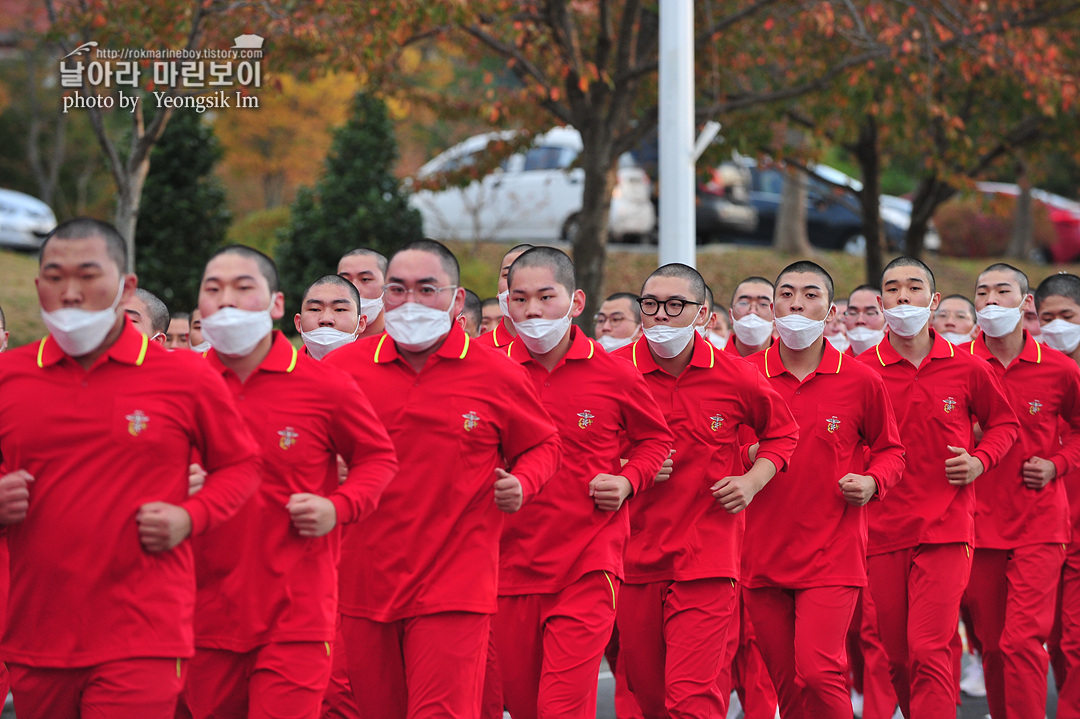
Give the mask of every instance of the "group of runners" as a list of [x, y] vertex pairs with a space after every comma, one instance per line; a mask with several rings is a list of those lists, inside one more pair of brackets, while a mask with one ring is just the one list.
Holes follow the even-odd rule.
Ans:
[[172, 314], [128, 272], [125, 242], [107, 223], [80, 217], [59, 225], [41, 247], [37, 290], [47, 337], [0, 354], [0, 502], [6, 611], [0, 650], [19, 719], [223, 717], [477, 718], [593, 719], [604, 652], [614, 670], [619, 718], [725, 717], [735, 689], [748, 717], [852, 717], [852, 674], [865, 717], [955, 718], [961, 661], [960, 616], [983, 669], [993, 719], [1044, 717], [1049, 662], [1059, 687], [1058, 717], [1080, 717], [1080, 545], [1071, 541], [1080, 501], [1068, 502], [1080, 473], [1080, 277], [1056, 273], [1032, 289], [1023, 271], [993, 263], [974, 279], [973, 298], [939, 296], [930, 267], [908, 256], [889, 262], [878, 286], [862, 285], [840, 300], [830, 273], [812, 261], [793, 262], [773, 280], [753, 276], [737, 285], [725, 310], [695, 268], [669, 263], [601, 304], [593, 339], [572, 322], [587, 306], [570, 258], [559, 249], [519, 245], [502, 258], [497, 296], [486, 302], [464, 288], [453, 252], [430, 239], [409, 243], [388, 259], [368, 248], [351, 251], [306, 290], [293, 321], [303, 345], [272, 328], [286, 308], [273, 260], [246, 246], [225, 246], [206, 261], [196, 309]]

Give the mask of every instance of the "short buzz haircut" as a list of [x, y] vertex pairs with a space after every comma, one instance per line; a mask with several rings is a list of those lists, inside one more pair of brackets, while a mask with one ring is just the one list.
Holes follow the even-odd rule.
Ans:
[[[1049, 276], [1042, 281], [1035, 290], [1034, 297], [1037, 310], [1045, 299], [1051, 296], [1060, 296], [1071, 300], [1080, 307], [1080, 277], [1063, 272]], [[0, 320], [2, 320], [2, 312], [0, 312]]]
[[700, 273], [696, 269], [681, 263], [669, 263], [654, 270], [646, 279], [642, 287], [642, 293], [644, 293], [644, 287], [653, 277], [666, 277], [682, 279], [688, 282], [692, 300], [704, 305], [706, 284]]
[[714, 295], [709, 285], [706, 282], [705, 289], [705, 303], [708, 308], [711, 313], [714, 302]]
[[149, 317], [148, 318], [152, 334], [167, 333], [170, 320], [169, 310], [163, 301], [155, 295], [147, 290], [142, 288], [135, 289], [135, 296], [146, 306]]
[[512, 286], [515, 272], [524, 268], [545, 268], [551, 270], [555, 281], [564, 287], [569, 295], [572, 295], [577, 288], [574, 266], [568, 255], [560, 250], [549, 247], [535, 247], [522, 253], [510, 266], [507, 278], [507, 287]]
[[386, 256], [374, 250], [367, 248], [356, 248], [344, 254], [341, 259], [354, 256], [361, 256], [374, 257], [379, 271], [385, 276], [386, 270], [388, 266], [388, 260]]
[[729, 330], [731, 329], [731, 319], [729, 313], [729, 309], [721, 304], [713, 303], [712, 310], [720, 320], [724, 323], [725, 327]]
[[479, 295], [465, 287], [465, 301], [462, 313], [467, 319], [472, 320], [477, 327], [480, 327], [483, 319], [482, 312], [482, 304]]
[[279, 291], [280, 285], [277, 267], [273, 259], [259, 250], [244, 245], [235, 244], [224, 247], [216, 251], [209, 259], [207, 264], [218, 256], [229, 254], [233, 254], [253, 260], [256, 264], [260, 273], [266, 279], [271, 295]]
[[640, 307], [637, 301], [639, 297], [633, 293], [625, 292], [619, 292], [609, 295], [603, 302], [616, 301], [622, 299], [627, 299], [631, 308], [635, 323], [640, 324], [641, 320]]
[[0, 331], [7, 331], [6, 317], [5, 317], [2, 306], [0, 306]]
[[530, 244], [526, 243], [522, 243], [514, 246], [504, 253], [503, 257], [505, 257], [514, 254], [519, 254], [535, 248], [537, 246]]
[[308, 286], [304, 293], [301, 303], [301, 311], [303, 310], [303, 306], [307, 299], [310, 292], [314, 287], [324, 285], [333, 285], [338, 286], [345, 290], [349, 299], [354, 305], [359, 315], [362, 305], [359, 293], [353, 284], [339, 275], [335, 274], [323, 276]]
[[915, 258], [908, 256], [900, 256], [888, 263], [884, 269], [882, 275], [882, 284], [884, 284], [884, 275], [892, 269], [899, 267], [913, 267], [922, 271], [929, 283], [929, 291], [932, 296], [936, 291], [936, 280], [932, 271], [925, 263]]
[[398, 249], [390, 258], [390, 263], [398, 255], [407, 251], [417, 251], [433, 255], [438, 259], [443, 270], [448, 275], [451, 285], [456, 286], [460, 285], [460, 269], [458, 261], [453, 252], [440, 242], [426, 238], [412, 241]]
[[181, 320], [190, 322], [191, 314], [187, 312], [178, 311], [170, 313], [170, 320]]
[[939, 304], [939, 309], [941, 304], [948, 300], [961, 300], [967, 305], [971, 313], [971, 319], [975, 321], [977, 313], [974, 303], [966, 296], [959, 294], [953, 294], [943, 298]]
[[39, 267], [43, 258], [45, 250], [51, 240], [79, 240], [100, 238], [105, 242], [107, 254], [114, 262], [122, 275], [127, 272], [128, 253], [126, 242], [119, 232], [112, 224], [91, 218], [85, 217], [76, 217], [60, 224], [49, 233], [41, 245], [39, 252]]
[[499, 298], [495, 297], [489, 297], [481, 301], [481, 309], [483, 309], [492, 306], [500, 306]]
[[1018, 268], [1003, 262], [991, 264], [979, 274], [979, 279], [985, 274], [992, 271], [1012, 272], [1019, 286], [1021, 295], [1027, 295], [1030, 290], [1029, 280], [1026, 274]]
[[733, 291], [731, 299], [731, 304], [734, 305], [739, 288], [743, 285], [749, 283], [758, 283], [768, 285], [770, 288], [770, 296], [775, 287], [771, 281], [761, 276], [750, 276], [738, 282]]
[[797, 273], [807, 273], [819, 276], [822, 280], [825, 286], [829, 303], [832, 304], [835, 295], [834, 288], [834, 284], [830, 274], [822, 267], [816, 263], [808, 260], [801, 260], [790, 264], [782, 270], [778, 274], [774, 287], [779, 287], [781, 283], [781, 278], [788, 274]]
[[848, 299], [857, 292], [864, 291], [868, 291], [872, 293], [876, 296], [881, 296], [882, 293], [880, 287], [869, 284], [862, 284], [851, 290], [849, 294]]

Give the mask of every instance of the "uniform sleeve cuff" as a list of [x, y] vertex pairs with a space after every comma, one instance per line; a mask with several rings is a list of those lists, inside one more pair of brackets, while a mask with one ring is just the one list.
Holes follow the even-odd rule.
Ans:
[[1055, 478], [1059, 478], [1068, 472], [1068, 467], [1063, 457], [1059, 455], [1049, 459], [1054, 464], [1056, 471]]
[[980, 460], [984, 468], [983, 472], [989, 471], [992, 467], [992, 463], [990, 461], [989, 455], [983, 451], [977, 449], [971, 456]]
[[205, 532], [208, 527], [209, 521], [209, 514], [203, 503], [195, 498], [190, 498], [179, 506], [189, 514], [191, 525], [191, 537], [197, 536]]
[[335, 508], [336, 514], [336, 524], [340, 525], [354, 522], [357, 518], [357, 513], [354, 509], [353, 503], [349, 502], [347, 498], [335, 493], [329, 497]]

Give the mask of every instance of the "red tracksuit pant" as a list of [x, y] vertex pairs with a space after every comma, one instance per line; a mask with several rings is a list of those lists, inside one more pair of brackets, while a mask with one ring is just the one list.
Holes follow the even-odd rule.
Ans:
[[332, 649], [332, 665], [330, 679], [323, 699], [321, 715], [322, 719], [360, 719], [351, 687], [348, 681], [347, 654], [346, 647], [341, 630], [339, 615], [335, 639]]
[[927, 544], [868, 557], [869, 586], [878, 615], [878, 629], [889, 658], [890, 674], [904, 716], [922, 719], [956, 719], [956, 693], [950, 645], [958, 625], [959, 606], [971, 569], [970, 547], [962, 543]]
[[983, 647], [983, 663], [990, 713], [996, 719], [1041, 719], [1045, 716], [1049, 657], [1043, 645], [1048, 639], [1052, 626], [1056, 594], [1065, 557], [1065, 546], [1058, 544], [1035, 544], [1008, 550], [976, 549], [967, 596], [972, 615]]
[[213, 649], [197, 648], [196, 655], [191, 661], [184, 693], [185, 701], [194, 719], [231, 719], [237, 717], [252, 719], [318, 719], [331, 670], [331, 648], [328, 642], [285, 642], [267, 644], [245, 653]]
[[557, 593], [499, 596], [499, 613], [493, 619], [505, 705], [515, 719], [594, 719], [596, 714], [597, 680], [600, 664], [614, 625], [620, 580], [601, 570], [588, 573]]
[[726, 715], [727, 697], [722, 697], [717, 685], [724, 659], [726, 634], [736, 621], [734, 616], [736, 587], [731, 579], [717, 578], [688, 581], [667, 581], [623, 586], [618, 619], [620, 635], [620, 661], [625, 663], [629, 686], [647, 719], [685, 719]]
[[777, 710], [778, 702], [776, 692], [761, 654], [750, 618], [743, 600], [746, 589], [740, 587], [736, 593], [736, 607], [732, 624], [727, 635], [724, 663], [718, 685], [723, 701], [728, 702], [732, 690], [736, 691], [742, 705], [744, 719], [773, 719]]
[[860, 592], [860, 596], [848, 635], [847, 646], [855, 680], [854, 687], [863, 697], [863, 710], [862, 719], [891, 719], [897, 704], [896, 694], [891, 682], [887, 654], [879, 636], [877, 614], [870, 592], [865, 586]]
[[787, 719], [840, 719], [852, 717], [852, 706], [846, 683], [848, 668], [846, 636], [860, 591], [857, 587], [832, 586], [800, 589], [767, 587], [744, 590], [744, 599], [752, 621], [762, 654], [778, 695], [781, 715]]
[[342, 631], [348, 650], [349, 681], [364, 719], [476, 719], [479, 715], [487, 645], [490, 628], [490, 615], [465, 612], [448, 612], [408, 618], [391, 622], [382, 622], [342, 615]]
[[1057, 717], [1061, 719], [1080, 719], [1080, 540], [1075, 538], [1068, 548], [1060, 582], [1055, 624], [1048, 644], [1058, 692]]
[[42, 668], [10, 663], [9, 668], [17, 716], [21, 719], [74, 719], [87, 718], [130, 719], [173, 719], [183, 682], [186, 660], [159, 658], [140, 658], [114, 661], [86, 668]]

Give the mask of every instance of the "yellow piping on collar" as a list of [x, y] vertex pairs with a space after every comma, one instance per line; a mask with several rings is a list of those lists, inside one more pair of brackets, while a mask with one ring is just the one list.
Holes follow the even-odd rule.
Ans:
[[380, 362], [380, 353], [384, 343], [389, 335], [385, 334], [384, 333], [377, 345], [376, 350], [374, 356], [374, 360], [377, 364]]
[[291, 373], [294, 369], [296, 365], [298, 358], [298, 353], [296, 347], [291, 347], [292, 352], [292, 356], [291, 361], [289, 365], [286, 370], [286, 373]]
[[135, 363], [136, 366], [141, 366], [144, 361], [148, 346], [149, 341], [146, 335], [142, 335], [142, 343], [140, 351]]
[[40, 368], [44, 368], [43, 359], [43, 353], [46, 342], [48, 338], [47, 336], [41, 339], [39, 344], [39, 348], [37, 354], [37, 366]]

